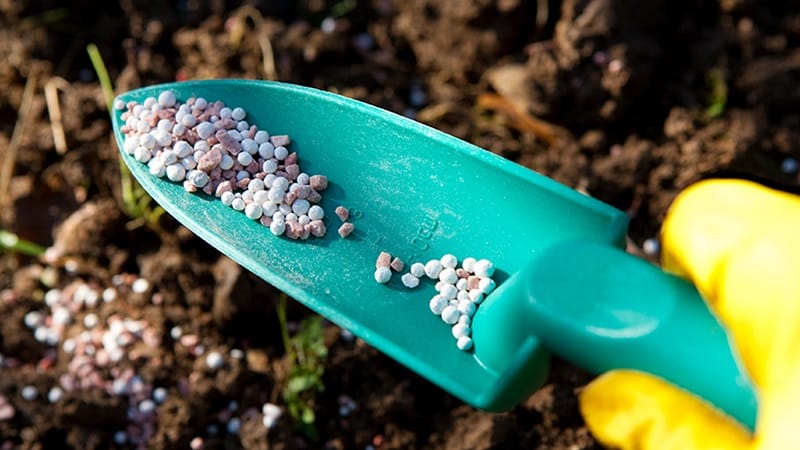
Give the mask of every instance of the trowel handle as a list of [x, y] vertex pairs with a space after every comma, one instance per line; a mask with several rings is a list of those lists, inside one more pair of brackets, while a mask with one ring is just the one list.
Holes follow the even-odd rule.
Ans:
[[[658, 267], [619, 248], [598, 243], [581, 241], [560, 243], [536, 253], [534, 260], [521, 272], [515, 275], [518, 292], [517, 316], [526, 323], [527, 332], [539, 338], [547, 349], [563, 358], [594, 373], [623, 368], [645, 371], [662, 378], [703, 398], [752, 429], [754, 425], [757, 407], [756, 397], [729, 344], [727, 334], [690, 282], [666, 273]], [[486, 312], [486, 318], [503, 316], [502, 311]], [[492, 307], [511, 307], [498, 304]], [[475, 333], [480, 332], [476, 323]]]

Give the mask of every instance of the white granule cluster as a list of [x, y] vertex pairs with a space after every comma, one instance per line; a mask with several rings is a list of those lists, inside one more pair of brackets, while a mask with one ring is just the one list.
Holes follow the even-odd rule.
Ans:
[[247, 111], [239, 107], [230, 108], [220, 101], [211, 102], [201, 97], [193, 97], [180, 104], [172, 91], [163, 91], [157, 97], [149, 97], [141, 103], [116, 104], [117, 109], [124, 111], [121, 117], [125, 123], [121, 130], [126, 136], [123, 146], [124, 151], [148, 166], [150, 174], [182, 184], [188, 192], [203, 192], [217, 197], [225, 204], [268, 227], [273, 234], [294, 239], [306, 239], [310, 236], [321, 237], [326, 235], [325, 214], [320, 204], [322, 191], [327, 188], [328, 181], [324, 175], [311, 175], [301, 171], [296, 153], [289, 150], [291, 140], [288, 135], [272, 135], [245, 120]]
[[[436, 282], [435, 287], [437, 294], [432, 297], [429, 303], [429, 309], [451, 327], [451, 331], [459, 349], [465, 351], [472, 349], [473, 345], [471, 334], [471, 321], [478, 307], [483, 301], [485, 296], [494, 290], [496, 283], [493, 279], [495, 265], [487, 259], [464, 258], [460, 266], [456, 257], [451, 254], [446, 254], [438, 259], [431, 259], [425, 263], [417, 262], [411, 264], [408, 271], [401, 278], [402, 284], [409, 289], [417, 288], [421, 278], [425, 277]], [[381, 251], [376, 261], [375, 281], [384, 284], [390, 281], [393, 271], [401, 272], [405, 265], [397, 258], [393, 258], [389, 252]]]

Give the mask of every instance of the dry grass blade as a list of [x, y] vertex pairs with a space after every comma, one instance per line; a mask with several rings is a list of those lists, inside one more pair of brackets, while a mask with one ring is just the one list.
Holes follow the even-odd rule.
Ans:
[[458, 105], [454, 102], [443, 102], [428, 106], [417, 112], [416, 117], [417, 120], [424, 123], [429, 123], [440, 119], [449, 113], [458, 110]]
[[62, 117], [58, 94], [59, 89], [64, 90], [70, 87], [70, 83], [61, 77], [53, 76], [45, 83], [44, 91], [54, 142], [56, 150], [59, 155], [65, 154], [68, 150], [63, 126]]
[[36, 70], [32, 70], [26, 82], [21, 103], [16, 121], [6, 155], [0, 168], [0, 210], [5, 210], [8, 206], [11, 197], [9, 192], [11, 180], [13, 176], [16, 159], [19, 148], [32, 107], [35, 91], [39, 76]]
[[277, 80], [277, 75], [275, 65], [273, 48], [270, 40], [263, 26], [264, 22], [263, 17], [257, 9], [249, 5], [245, 5], [237, 10], [233, 17], [235, 21], [230, 33], [230, 43], [234, 48], [238, 48], [247, 26], [247, 19], [253, 20], [254, 28], [262, 54], [262, 61], [265, 80]]
[[542, 32], [546, 26], [547, 22], [549, 18], [549, 0], [537, 0], [536, 23], [537, 28], [537, 32]]

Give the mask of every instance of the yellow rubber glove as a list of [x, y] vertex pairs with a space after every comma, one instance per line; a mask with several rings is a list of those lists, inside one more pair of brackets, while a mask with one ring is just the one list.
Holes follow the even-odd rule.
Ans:
[[752, 380], [759, 399], [759, 409], [755, 433], [751, 434], [739, 424], [698, 398], [654, 376], [627, 370], [611, 371], [592, 381], [580, 395], [580, 408], [588, 427], [601, 443], [611, 448], [657, 450], [755, 449], [774, 450], [800, 449], [800, 197], [741, 180], [710, 180], [697, 183], [682, 192], [672, 205], [662, 228], [663, 268], [691, 279], [728, 331], [733, 345]]

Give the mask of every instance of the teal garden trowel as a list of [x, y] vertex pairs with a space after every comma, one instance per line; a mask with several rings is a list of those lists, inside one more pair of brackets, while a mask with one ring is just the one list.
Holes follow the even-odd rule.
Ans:
[[[327, 212], [342, 204], [350, 210], [355, 231], [345, 239], [335, 232], [337, 217], [328, 213], [329, 231], [324, 237], [299, 241], [273, 236], [264, 226], [205, 194], [188, 194], [181, 185], [150, 175], [147, 167], [122, 150], [121, 157], [142, 186], [167, 212], [211, 245], [269, 283], [472, 406], [489, 411], [507, 410], [528, 397], [546, 381], [551, 352], [595, 374], [621, 367], [647, 371], [695, 393], [752, 428], [755, 422], [756, 398], [729, 345], [727, 335], [691, 284], [623, 251], [628, 221], [623, 212], [483, 149], [396, 114], [339, 95], [286, 83], [243, 80], [188, 81], [148, 87], [121, 94], [119, 100], [140, 102], [171, 89], [180, 101], [199, 96], [246, 109], [248, 121], [274, 134], [288, 134], [305, 172], [325, 174], [331, 182], [320, 203]], [[414, 290], [397, 283], [377, 284], [373, 277], [377, 254], [387, 251], [409, 263], [442, 257], [445, 253], [489, 259], [495, 264], [497, 287], [479, 307], [472, 321], [473, 350], [459, 351], [447, 325], [428, 308], [434, 285], [426, 280]], [[121, 150], [124, 138], [119, 110], [113, 113], [114, 131]]]

